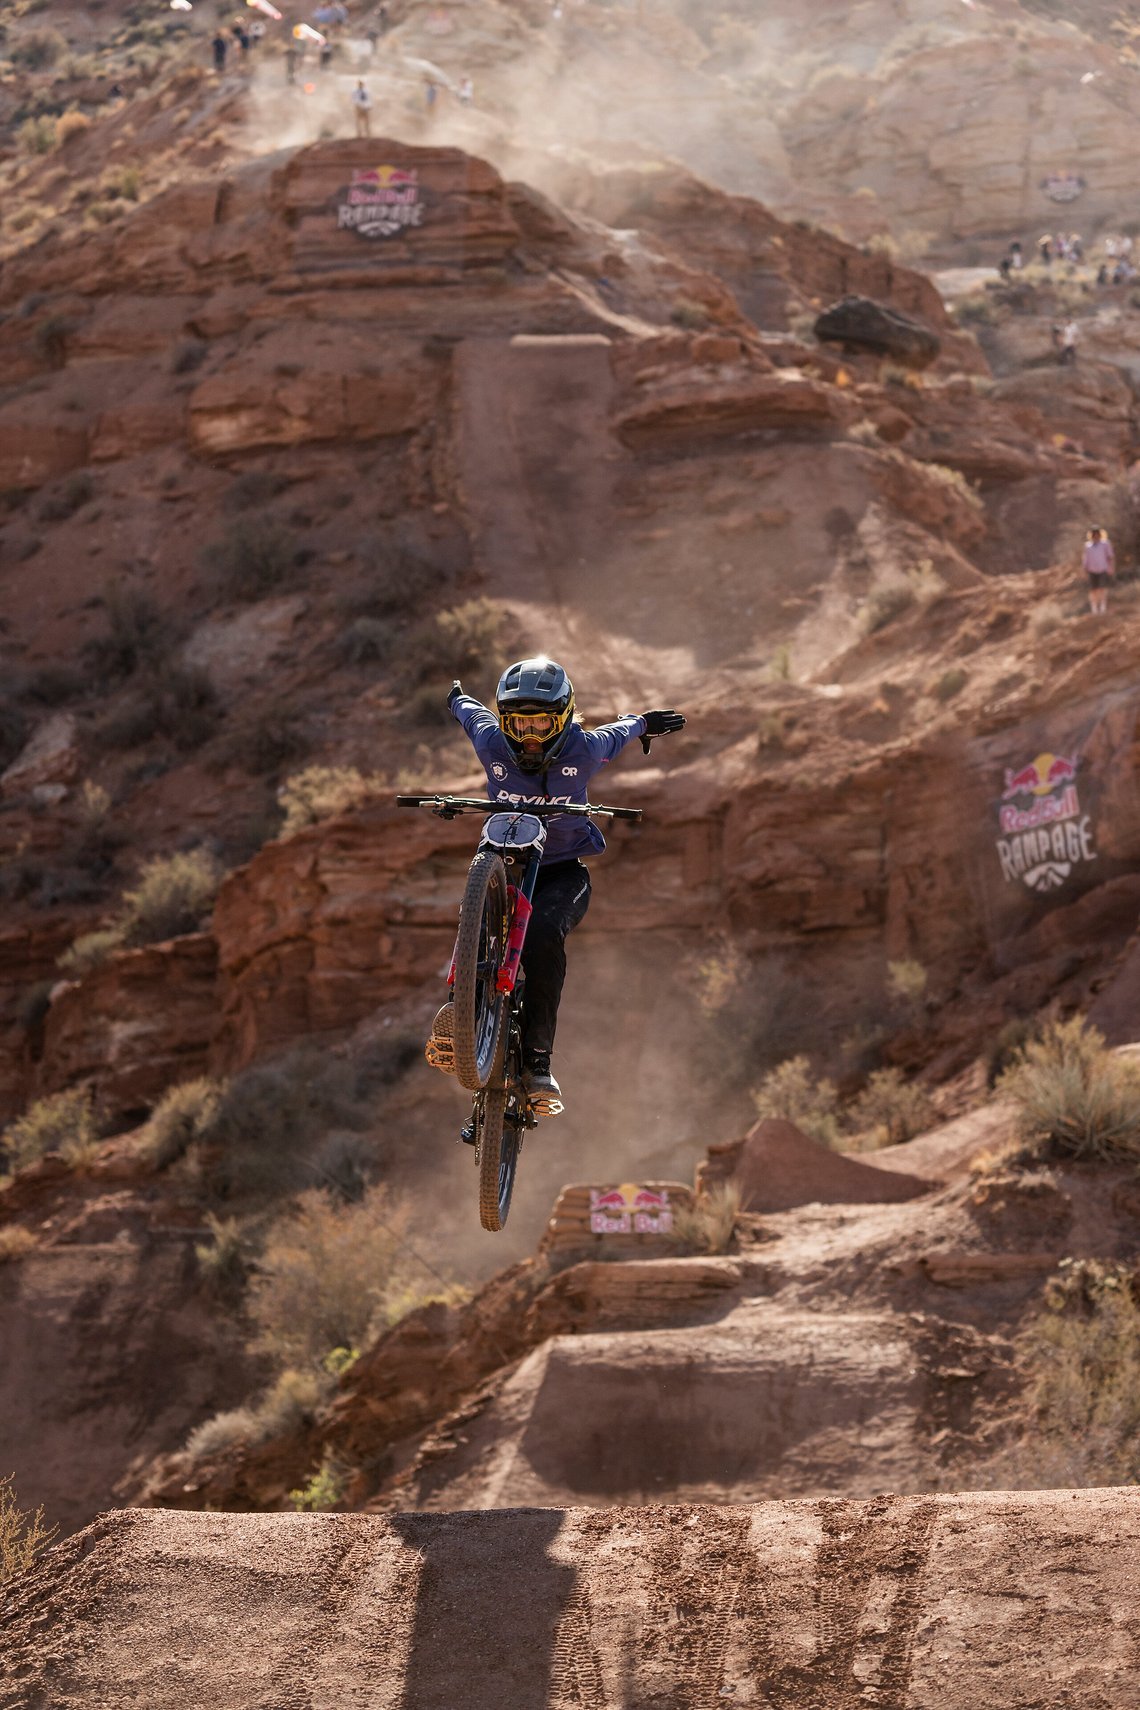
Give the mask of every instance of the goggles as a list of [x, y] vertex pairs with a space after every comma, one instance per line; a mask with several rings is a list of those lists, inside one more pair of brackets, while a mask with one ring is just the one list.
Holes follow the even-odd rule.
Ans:
[[501, 716], [501, 727], [505, 735], [511, 740], [522, 743], [531, 742], [545, 742], [557, 735], [565, 722], [566, 713], [527, 711], [505, 711]]

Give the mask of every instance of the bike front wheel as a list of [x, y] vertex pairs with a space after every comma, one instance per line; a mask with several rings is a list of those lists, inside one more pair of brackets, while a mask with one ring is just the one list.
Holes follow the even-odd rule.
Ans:
[[475, 1093], [487, 1086], [502, 1031], [507, 999], [497, 989], [497, 980], [505, 956], [509, 917], [506, 871], [501, 855], [492, 850], [482, 850], [472, 860], [461, 909], [456, 954], [453, 996], [453, 1027], [455, 1072], [459, 1084]]
[[499, 1232], [505, 1227], [511, 1203], [521, 1143], [518, 1103], [510, 1088], [500, 1052], [493, 1083], [481, 1096], [482, 1111], [477, 1117], [477, 1143], [479, 1150], [479, 1208], [482, 1227], [490, 1232]]

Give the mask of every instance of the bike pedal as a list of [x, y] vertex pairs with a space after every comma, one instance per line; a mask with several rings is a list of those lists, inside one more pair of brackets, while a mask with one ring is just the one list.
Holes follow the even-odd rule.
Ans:
[[547, 1099], [531, 1097], [530, 1108], [536, 1116], [557, 1116], [563, 1113], [565, 1107], [561, 1099], [553, 1098]]

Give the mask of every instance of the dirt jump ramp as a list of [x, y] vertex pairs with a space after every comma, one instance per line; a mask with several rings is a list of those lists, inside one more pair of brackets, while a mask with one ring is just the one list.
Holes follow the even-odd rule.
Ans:
[[1135, 1710], [1140, 1669], [1140, 1489], [1071, 1492], [1000, 1493], [766, 1504], [398, 1515], [268, 1516], [131, 1511], [106, 1516], [58, 1547], [0, 1603], [0, 1706], [7, 1710], [352, 1710], [722, 1710], [733, 1703], [775, 1710], [1107, 1710]]

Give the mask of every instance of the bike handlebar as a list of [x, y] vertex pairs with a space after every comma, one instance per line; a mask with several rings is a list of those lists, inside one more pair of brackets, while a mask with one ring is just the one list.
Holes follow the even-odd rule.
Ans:
[[396, 805], [403, 807], [429, 807], [442, 818], [453, 818], [465, 812], [502, 813], [515, 811], [540, 817], [568, 816], [587, 817], [598, 816], [616, 820], [640, 821], [643, 810], [582, 803], [541, 802], [520, 804], [497, 802], [481, 798], [468, 798], [435, 794], [426, 795], [396, 795]]

